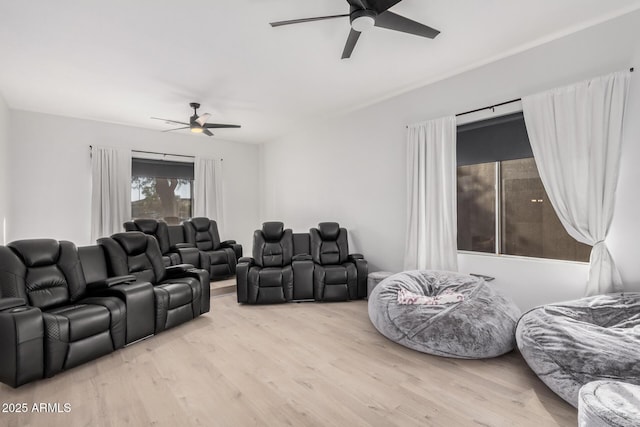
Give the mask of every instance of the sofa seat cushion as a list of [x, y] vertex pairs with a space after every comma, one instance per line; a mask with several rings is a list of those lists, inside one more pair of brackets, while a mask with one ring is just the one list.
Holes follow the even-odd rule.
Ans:
[[272, 267], [269, 267], [258, 270], [256, 269], [258, 272], [258, 287], [283, 287], [286, 283], [287, 279], [289, 279], [291, 275], [291, 267], [280, 268]]
[[[74, 304], [53, 309], [46, 311], [50, 316], [45, 317], [45, 321], [54, 322], [59, 323], [53, 328], [65, 330], [57, 325], [64, 324], [68, 327], [68, 342], [73, 342], [110, 330], [110, 311], [105, 307], [99, 305], [83, 304]], [[67, 337], [61, 336], [61, 340]]]
[[338, 265], [327, 265], [323, 267], [325, 277], [324, 278], [324, 282], [326, 285], [330, 285], [347, 284], [347, 273], [346, 269], [342, 266]]
[[169, 310], [191, 303], [193, 299], [193, 293], [190, 284], [182, 283], [164, 283], [166, 284], [156, 285], [153, 292], [166, 294], [167, 302]]
[[212, 265], [223, 264], [227, 264], [229, 261], [228, 252], [225, 250], [217, 250], [215, 251], [202, 251], [204, 252], [208, 255], [210, 264]]

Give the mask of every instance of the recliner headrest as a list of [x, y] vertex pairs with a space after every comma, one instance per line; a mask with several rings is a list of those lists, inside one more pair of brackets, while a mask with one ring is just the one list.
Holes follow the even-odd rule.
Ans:
[[7, 246], [17, 253], [27, 267], [37, 267], [56, 264], [60, 255], [60, 245], [58, 241], [53, 239], [28, 239], [24, 240], [20, 240], [9, 243]]
[[133, 256], [138, 255], [145, 252], [147, 248], [147, 235], [141, 232], [133, 231], [134, 232], [117, 233], [111, 236], [111, 238], [118, 242], [125, 251], [129, 256]]
[[154, 219], [135, 219], [134, 222], [140, 231], [146, 234], [155, 234], [158, 227], [158, 221]]
[[206, 217], [197, 217], [190, 220], [193, 225], [197, 231], [206, 231], [209, 229], [210, 223], [210, 219]]
[[340, 227], [338, 223], [334, 222], [321, 222], [318, 226], [319, 233], [323, 240], [337, 240], [340, 231]]
[[262, 230], [263, 235], [267, 241], [276, 241], [280, 240], [283, 234], [284, 224], [281, 222], [277, 222], [267, 222], [263, 223]]

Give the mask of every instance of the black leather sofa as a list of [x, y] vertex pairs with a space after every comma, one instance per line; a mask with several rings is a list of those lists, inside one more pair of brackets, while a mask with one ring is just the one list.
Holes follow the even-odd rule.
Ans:
[[332, 222], [320, 223], [317, 229], [312, 228], [309, 233], [293, 233], [280, 222], [265, 222], [261, 230], [255, 230], [253, 244], [253, 257], [241, 257], [237, 266], [237, 299], [239, 303], [256, 304], [266, 304], [293, 301], [347, 301], [366, 297], [367, 263], [362, 254], [348, 254], [347, 230]]
[[163, 257], [163, 262], [166, 267], [183, 263], [190, 264], [208, 270], [212, 281], [225, 279], [235, 274], [237, 261], [242, 255], [243, 250], [241, 245], [234, 240], [220, 241], [217, 225], [216, 221], [203, 217], [198, 217], [184, 222], [180, 225], [167, 225], [163, 220], [147, 219], [138, 219], [124, 223], [125, 231], [139, 231], [152, 236], [157, 240]]
[[[42, 239], [19, 240], [0, 247], [0, 382], [15, 387], [41, 378], [48, 377], [114, 351], [124, 346], [209, 311], [209, 273], [183, 264], [165, 269], [159, 247], [154, 239], [141, 233], [120, 233], [127, 236], [115, 235], [101, 246], [90, 246], [78, 248], [71, 242]], [[121, 253], [108, 252], [104, 247], [115, 245], [121, 246]]]

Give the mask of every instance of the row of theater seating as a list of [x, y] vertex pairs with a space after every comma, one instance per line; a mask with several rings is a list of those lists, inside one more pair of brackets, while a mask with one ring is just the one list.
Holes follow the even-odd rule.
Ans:
[[125, 232], [98, 240], [98, 245], [77, 248], [72, 242], [47, 239], [20, 240], [0, 247], [0, 381], [13, 387], [58, 373], [114, 351], [124, 346], [192, 319], [210, 310], [209, 271], [184, 264], [166, 267], [157, 239], [140, 232]]
[[334, 222], [321, 222], [317, 228], [312, 228], [309, 233], [293, 233], [291, 229], [284, 229], [283, 222], [265, 222], [260, 230], [256, 230], [253, 237], [253, 256], [240, 258], [237, 267], [237, 299], [238, 303], [265, 304], [307, 300], [324, 301], [346, 301], [365, 297], [367, 293], [367, 263], [361, 254], [349, 254], [347, 231]]
[[242, 246], [234, 240], [221, 241], [216, 221], [203, 217], [197, 217], [183, 222], [182, 225], [168, 225], [164, 222], [153, 219], [138, 219], [124, 223], [125, 231], [139, 231], [154, 237], [158, 243], [162, 254], [162, 258], [165, 266], [170, 266], [185, 263], [208, 270], [211, 280], [218, 280], [227, 278], [235, 274], [237, 261], [242, 255]]

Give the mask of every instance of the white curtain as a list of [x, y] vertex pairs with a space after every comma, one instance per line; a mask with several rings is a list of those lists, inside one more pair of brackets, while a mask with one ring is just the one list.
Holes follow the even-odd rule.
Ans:
[[593, 295], [623, 290], [621, 278], [605, 242], [614, 211], [614, 203], [621, 152], [623, 118], [630, 77], [630, 72], [621, 72], [523, 98], [523, 109], [526, 125], [534, 155], [541, 179], [556, 213], [567, 231], [576, 240], [593, 246], [590, 258], [590, 269], [586, 294]]
[[222, 167], [223, 163], [221, 159], [212, 159], [196, 157], [194, 164], [194, 189], [193, 212], [193, 217], [207, 217], [216, 221], [221, 235], [224, 223], [223, 212], [223, 180]]
[[131, 151], [127, 149], [93, 146], [91, 156], [92, 172], [91, 237], [92, 241], [118, 232], [123, 231], [123, 223], [131, 218]]
[[408, 127], [407, 147], [407, 231], [404, 264], [405, 270], [422, 269], [457, 271], [457, 225], [456, 202], [456, 118], [451, 116]]

